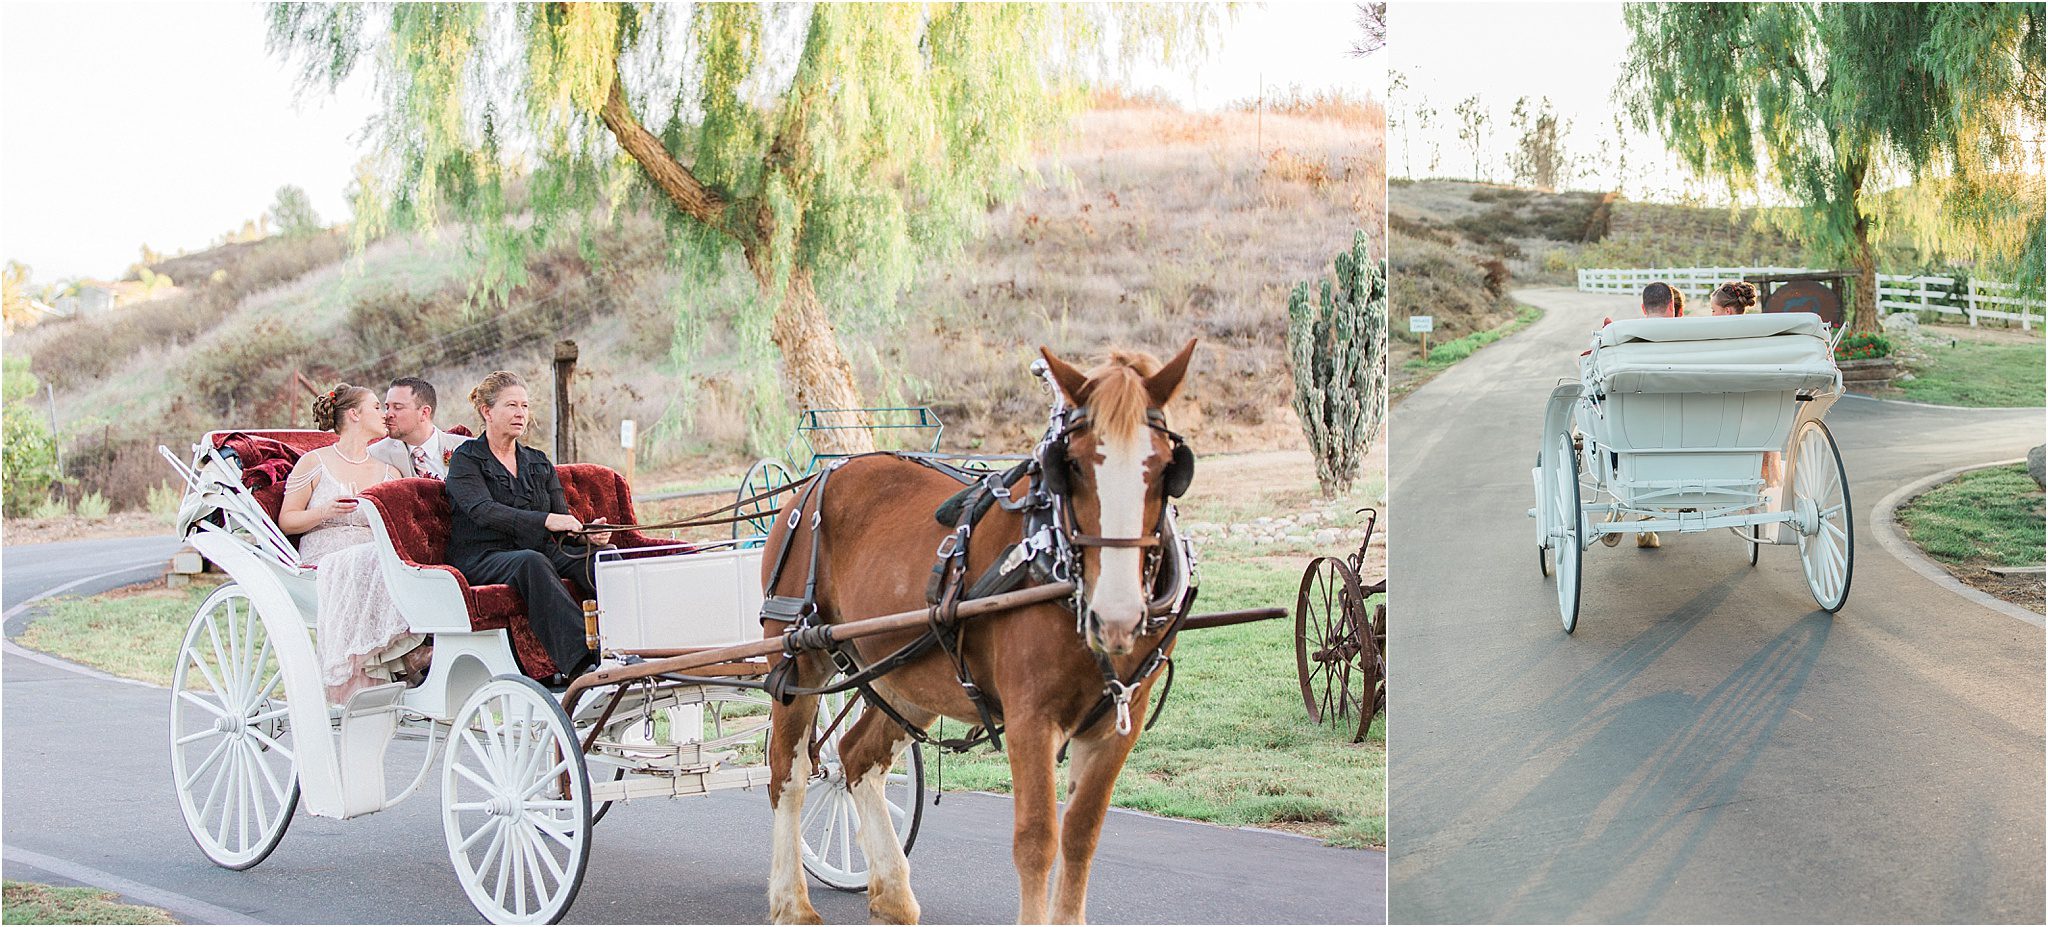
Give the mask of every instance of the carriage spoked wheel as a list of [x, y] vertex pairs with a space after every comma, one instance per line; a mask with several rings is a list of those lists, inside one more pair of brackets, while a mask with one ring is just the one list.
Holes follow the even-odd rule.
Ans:
[[1383, 673], [1378, 672], [1365, 635], [1370, 633], [1361, 583], [1352, 567], [1342, 559], [1327, 556], [1314, 559], [1304, 573], [1297, 597], [1295, 638], [1298, 678], [1305, 707], [1312, 722], [1346, 724], [1361, 717], [1370, 718], [1368, 699]]
[[1567, 634], [1574, 633], [1579, 612], [1586, 525], [1581, 503], [1578, 462], [1569, 433], [1558, 436], [1559, 465], [1551, 468], [1549, 473], [1551, 500], [1550, 545], [1554, 555], [1557, 599], [1563, 629]]
[[[838, 890], [855, 892], [867, 890], [869, 866], [859, 840], [860, 821], [840, 758], [839, 743], [868, 706], [857, 705], [833, 726], [843, 709], [859, 695], [850, 692], [819, 696], [815, 736], [818, 740], [819, 765], [807, 787], [799, 824], [804, 869], [823, 884]], [[921, 819], [925, 789], [924, 768], [920, 746], [914, 743], [896, 758], [885, 779], [884, 796], [898, 838], [907, 854], [913, 847]]]
[[771, 458], [764, 458], [755, 462], [748, 470], [737, 492], [736, 500], [739, 504], [733, 515], [745, 519], [732, 523], [732, 536], [736, 539], [766, 537], [773, 525], [774, 517], [788, 500], [789, 489], [795, 480], [791, 472], [781, 461]]
[[[1549, 547], [1539, 543], [1537, 556], [1540, 574], [1547, 579], [1552, 573], [1549, 556]], [[1540, 450], [1536, 458], [1535, 467], [1540, 470], [1542, 466], [1542, 455]]]
[[1849, 592], [1853, 565], [1853, 523], [1846, 472], [1831, 432], [1820, 421], [1809, 421], [1801, 427], [1795, 444], [1797, 452], [1793, 464], [1791, 505], [1798, 517], [1798, 546], [1809, 590], [1823, 611], [1834, 613], [1842, 607]]
[[589, 858], [592, 815], [587, 767], [571, 723], [554, 697], [531, 679], [505, 674], [488, 681], [471, 694], [453, 720], [446, 749], [442, 782], [444, 833], [456, 874], [473, 906], [491, 922], [509, 924], [553, 924], [565, 914], [577, 895]]
[[213, 592], [198, 609], [183, 639], [173, 677], [170, 716], [171, 768], [183, 818], [190, 834], [209, 860], [227, 869], [246, 870], [262, 862], [280, 842], [301, 798], [282, 671], [260, 615], [243, 588], [230, 582]]

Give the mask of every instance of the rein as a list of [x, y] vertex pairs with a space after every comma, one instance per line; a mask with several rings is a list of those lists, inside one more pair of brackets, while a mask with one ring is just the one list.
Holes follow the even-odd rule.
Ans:
[[584, 536], [619, 531], [643, 531], [672, 530], [723, 525], [760, 520], [775, 513], [736, 514], [726, 517], [712, 517], [739, 510], [749, 505], [791, 492], [813, 480], [816, 475], [810, 474], [786, 484], [714, 509], [698, 513], [674, 521], [651, 523], [588, 525], [575, 531], [563, 532], [564, 535]]

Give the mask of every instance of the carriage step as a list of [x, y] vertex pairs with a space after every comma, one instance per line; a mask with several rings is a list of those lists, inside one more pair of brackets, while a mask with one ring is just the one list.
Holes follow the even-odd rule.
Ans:
[[353, 694], [340, 712], [341, 717], [355, 717], [389, 711], [395, 709], [404, 693], [409, 689], [405, 682], [399, 681], [365, 688]]

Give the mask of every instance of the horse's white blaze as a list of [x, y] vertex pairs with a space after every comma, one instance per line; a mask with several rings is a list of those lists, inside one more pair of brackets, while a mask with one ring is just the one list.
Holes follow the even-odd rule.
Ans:
[[[871, 898], [899, 898], [914, 906], [915, 902], [910, 888], [907, 857], [897, 837], [884, 792], [889, 769], [884, 765], [878, 765], [854, 782], [851, 790], [859, 820], [861, 848], [868, 862]], [[905, 919], [916, 920], [914, 911]]]
[[[1098, 532], [1104, 537], [1135, 538], [1145, 534], [1144, 516], [1146, 495], [1145, 465], [1152, 453], [1149, 431], [1139, 428], [1135, 434], [1107, 438], [1097, 445], [1104, 459], [1094, 467], [1101, 522]], [[1126, 653], [1132, 646], [1148, 602], [1142, 584], [1142, 548], [1098, 548], [1100, 570], [1091, 588], [1089, 606], [1100, 621], [1106, 650]]]
[[774, 806], [771, 836], [772, 852], [769, 894], [771, 917], [782, 923], [809, 903], [801, 856], [801, 811], [811, 770], [807, 747], [799, 742], [791, 759], [789, 776], [781, 783], [779, 797]]

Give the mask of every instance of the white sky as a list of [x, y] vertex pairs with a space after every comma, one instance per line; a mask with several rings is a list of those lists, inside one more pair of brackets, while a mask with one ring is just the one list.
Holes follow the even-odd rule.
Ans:
[[[267, 210], [279, 185], [305, 187], [324, 220], [339, 221], [350, 213], [342, 194], [364, 149], [355, 139], [372, 110], [367, 66], [336, 95], [314, 94], [295, 104], [293, 72], [265, 50], [262, 10], [247, 3], [159, 3], [11, 2], [0, 5], [0, 257], [31, 265], [38, 284], [76, 276], [116, 277], [137, 259], [144, 243], [165, 254], [201, 248]], [[1361, 61], [1344, 53], [1359, 33], [1353, 3], [1286, 3], [1240, 8], [1226, 37], [1193, 77], [1140, 68], [1130, 81], [1204, 110], [1257, 95], [1261, 75], [1268, 88], [1341, 89], [1354, 96], [1383, 97], [1385, 52]]]
[[[1584, 156], [1595, 175], [1578, 180], [1584, 188], [1613, 188], [1613, 172], [1595, 158], [1599, 141], [1614, 138], [1612, 119], [1622, 111], [1610, 97], [1626, 56], [1628, 37], [1619, 2], [1507, 3], [1390, 3], [1388, 68], [1406, 78], [1404, 98], [1390, 99], [1389, 176], [1473, 177], [1474, 165], [1469, 149], [1458, 138], [1454, 106], [1475, 93], [1491, 115], [1484, 143], [1492, 181], [1507, 181], [1506, 155], [1514, 139], [1507, 122], [1516, 99], [1549, 97], [1558, 115], [1573, 122], [1567, 152]], [[1626, 127], [1630, 177], [1625, 192], [1635, 198], [1669, 198], [1685, 188], [1688, 177], [1668, 154], [1660, 138]], [[1431, 131], [1419, 131], [1410, 115], [1423, 99], [1438, 112]], [[1433, 141], [1441, 152], [1436, 172], [1428, 169], [1428, 149]]]

